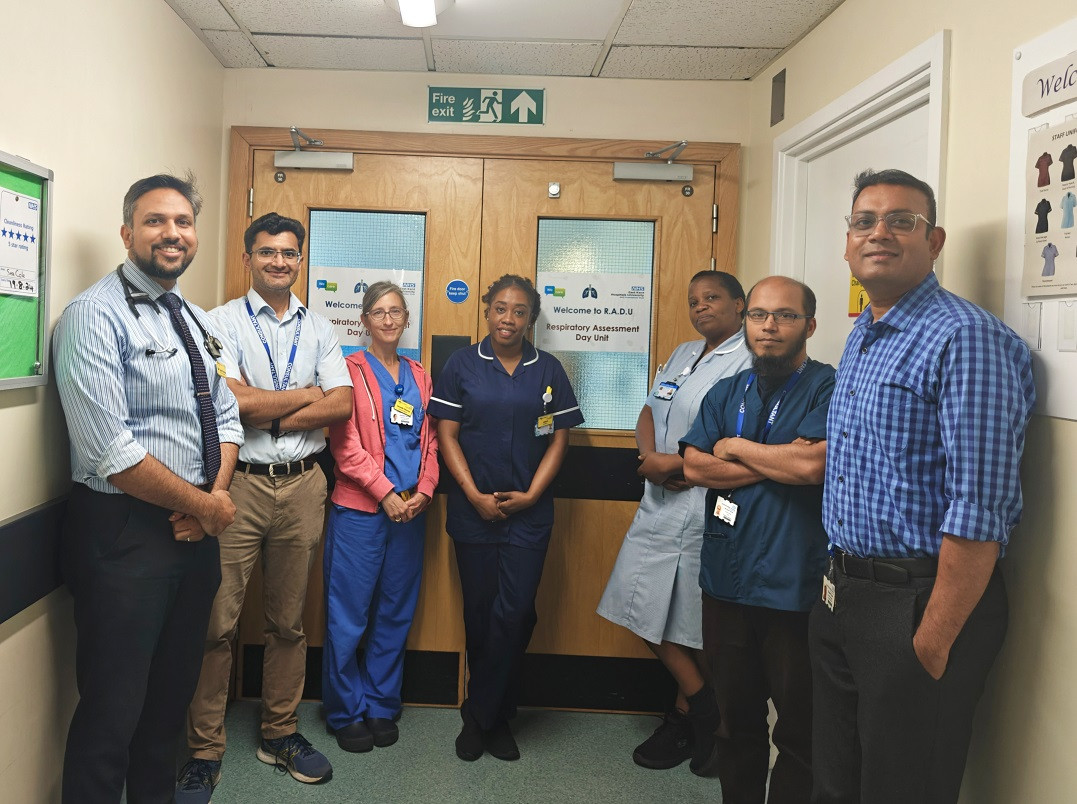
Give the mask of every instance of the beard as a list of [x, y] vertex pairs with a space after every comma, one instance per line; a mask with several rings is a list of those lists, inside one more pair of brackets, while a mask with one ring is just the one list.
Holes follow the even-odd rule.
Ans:
[[178, 268], [169, 267], [157, 259], [157, 250], [155, 246], [151, 251], [150, 260], [145, 260], [139, 255], [133, 253], [129, 255], [133, 263], [145, 274], [157, 279], [173, 280], [177, 279], [182, 275], [193, 260], [194, 256], [189, 250], [184, 250], [182, 259]]
[[800, 366], [799, 356], [806, 344], [808, 334], [804, 334], [786, 343], [786, 349], [780, 353], [773, 353], [760, 355], [753, 352], [753, 371], [759, 376], [765, 378], [783, 378], [792, 374]]

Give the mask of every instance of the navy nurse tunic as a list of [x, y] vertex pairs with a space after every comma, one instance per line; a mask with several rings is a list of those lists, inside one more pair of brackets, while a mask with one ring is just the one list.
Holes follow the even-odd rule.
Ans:
[[[527, 491], [548, 446], [551, 436], [536, 436], [535, 429], [539, 416], [552, 414], [554, 430], [575, 426], [585, 421], [565, 371], [557, 359], [524, 340], [522, 358], [511, 377], [495, 357], [489, 335], [478, 344], [458, 350], [450, 356], [436, 383], [428, 408], [430, 416], [460, 422], [459, 443], [479, 492]], [[548, 542], [554, 519], [553, 495], [549, 487], [535, 505], [497, 522], [485, 522], [458, 487], [449, 491], [446, 530], [455, 541], [474, 543], [505, 543], [525, 547], [543, 547]], [[553, 400], [547, 403], [542, 400], [548, 388]]]

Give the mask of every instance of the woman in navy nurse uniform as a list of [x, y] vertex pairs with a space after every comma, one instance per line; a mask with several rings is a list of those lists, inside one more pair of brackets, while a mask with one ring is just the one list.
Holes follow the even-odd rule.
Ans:
[[568, 446], [568, 429], [584, 420], [562, 364], [524, 339], [525, 334], [538, 317], [541, 298], [528, 279], [507, 274], [492, 284], [484, 297], [489, 335], [478, 344], [459, 350], [450, 357], [436, 383], [428, 412], [438, 419], [438, 438], [443, 461], [459, 487], [449, 491], [446, 528], [454, 541], [463, 597], [469, 680], [461, 715], [464, 725], [456, 741], [456, 754], [465, 761], [477, 760], [485, 750], [499, 759], [516, 760], [520, 755], [508, 722], [515, 715], [523, 656], [537, 621], [534, 603], [553, 523], [553, 498], [549, 488], [562, 463]]

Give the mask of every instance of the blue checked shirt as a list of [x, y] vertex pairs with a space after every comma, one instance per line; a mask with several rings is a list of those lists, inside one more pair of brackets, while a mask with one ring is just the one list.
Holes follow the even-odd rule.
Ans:
[[941, 288], [933, 272], [875, 323], [869, 308], [857, 318], [840, 363], [828, 417], [828, 444], [823, 506], [823, 523], [833, 545], [854, 555], [886, 557], [938, 556], [943, 533], [971, 540], [999, 542], [1003, 551], [1023, 506], [1018, 472], [1026, 428], [1035, 399], [1030, 352], [1018, 336], [996, 318], [975, 305]]
[[[150, 453], [181, 479], [198, 486], [206, 482], [202, 451], [202, 433], [188, 355], [162, 304], [137, 303], [138, 319], [127, 304], [120, 279], [113, 271], [74, 299], [64, 311], [53, 335], [54, 369], [70, 435], [72, 479], [102, 493], [120, 493], [107, 478], [137, 464]], [[244, 443], [236, 400], [203, 344], [202, 334], [191, 315], [196, 315], [209, 333], [215, 331], [207, 315], [193, 304], [181, 311], [202, 353], [217, 416], [220, 442]], [[143, 291], [156, 301], [165, 291], [128, 259], [122, 269], [134, 291]], [[178, 284], [172, 291], [180, 296]]]

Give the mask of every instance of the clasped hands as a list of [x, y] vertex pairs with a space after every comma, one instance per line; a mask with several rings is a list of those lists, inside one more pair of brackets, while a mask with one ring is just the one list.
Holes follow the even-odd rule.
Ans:
[[507, 491], [476, 495], [470, 502], [484, 521], [492, 522], [506, 519], [511, 515], [534, 505], [535, 501], [528, 492], [514, 491]]
[[174, 540], [178, 541], [193, 542], [201, 541], [206, 535], [220, 535], [234, 520], [236, 508], [227, 490], [219, 489], [207, 493], [208, 503], [200, 514], [187, 514], [177, 511], [172, 513], [169, 518], [172, 525]]
[[413, 495], [405, 502], [397, 492], [391, 491], [380, 501], [383, 509], [393, 522], [400, 523], [409, 522], [427, 508], [431, 500], [425, 493], [417, 493]]
[[682, 491], [692, 486], [684, 479], [682, 458], [678, 455], [650, 451], [639, 454], [636, 458], [641, 462], [636, 473], [656, 485], [660, 485], [667, 490], [674, 491]]

